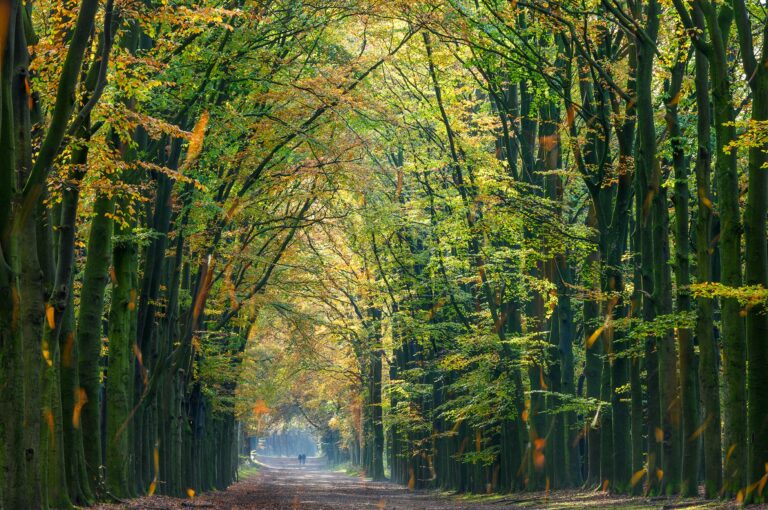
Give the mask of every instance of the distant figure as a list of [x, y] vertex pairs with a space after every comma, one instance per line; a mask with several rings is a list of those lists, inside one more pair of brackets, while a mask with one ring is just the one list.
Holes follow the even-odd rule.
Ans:
[[302, 464], [302, 454], [299, 454], [298, 457], [298, 462], [301, 466]]
[[300, 463], [301, 465], [305, 465], [306, 463], [306, 454], [301, 454], [300, 457]]

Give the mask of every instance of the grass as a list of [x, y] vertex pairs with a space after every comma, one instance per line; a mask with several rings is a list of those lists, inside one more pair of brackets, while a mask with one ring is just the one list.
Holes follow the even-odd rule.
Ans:
[[259, 470], [258, 464], [252, 463], [249, 459], [248, 461], [242, 462], [238, 468], [238, 479], [241, 480], [251, 477], [257, 474]]

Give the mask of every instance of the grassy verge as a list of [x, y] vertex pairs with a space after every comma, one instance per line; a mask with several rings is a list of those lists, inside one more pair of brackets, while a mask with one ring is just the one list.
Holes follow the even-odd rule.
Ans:
[[238, 478], [241, 480], [251, 477], [257, 474], [259, 470], [259, 466], [256, 464], [248, 461], [240, 464], [238, 471]]

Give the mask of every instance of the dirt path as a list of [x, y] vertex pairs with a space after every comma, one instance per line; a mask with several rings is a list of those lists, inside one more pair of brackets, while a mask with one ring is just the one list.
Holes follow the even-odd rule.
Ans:
[[189, 510], [197, 508], [215, 510], [360, 510], [367, 509], [390, 510], [481, 510], [522, 509], [618, 509], [643, 510], [670, 508], [691, 508], [724, 509], [730, 505], [697, 505], [691, 501], [682, 507], [679, 501], [650, 501], [642, 499], [617, 498], [595, 493], [558, 492], [547, 495], [543, 493], [528, 493], [512, 495], [491, 501], [462, 501], [426, 491], [411, 491], [397, 484], [373, 482], [324, 469], [324, 463], [318, 459], [308, 459], [306, 466], [299, 466], [296, 459], [260, 458], [261, 467], [258, 473], [234, 485], [225, 491], [201, 495], [191, 500], [182, 500], [161, 497], [143, 498], [120, 505], [101, 506], [99, 510]]

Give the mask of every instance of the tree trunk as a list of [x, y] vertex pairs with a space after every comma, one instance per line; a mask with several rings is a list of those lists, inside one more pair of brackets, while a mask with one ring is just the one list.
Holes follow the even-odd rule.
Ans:
[[[723, 483], [722, 466], [720, 392], [718, 360], [719, 352], [714, 336], [713, 313], [713, 304], [711, 299], [699, 296], [696, 300], [697, 317], [695, 330], [699, 345], [700, 359], [699, 382], [703, 407], [703, 422], [698, 426], [703, 426], [703, 451], [705, 470], [704, 486], [706, 497], [715, 498]], [[698, 201], [696, 229], [696, 266], [698, 283], [704, 283], [713, 281], [712, 268], [712, 259], [710, 254], [713, 204], [711, 197], [711, 132], [710, 125], [711, 121], [709, 95], [709, 64], [704, 54], [698, 50], [695, 56], [696, 62], [697, 142], [698, 147], [695, 168]]]
[[[736, 151], [727, 151], [727, 146], [736, 139], [735, 117], [728, 65], [728, 36], [733, 17], [730, 5], [724, 5], [716, 9], [712, 4], [704, 11], [712, 47], [709, 57], [717, 150], [715, 168], [720, 227], [719, 247], [721, 282], [728, 287], [738, 287], [742, 285], [741, 268], [741, 227], [739, 205], [739, 182]], [[721, 333], [724, 363], [723, 370], [725, 387], [724, 410], [725, 423], [724, 448], [726, 453], [725, 480], [726, 495], [733, 495], [744, 486], [747, 461], [745, 439], [747, 435], [746, 380], [746, 348], [743, 319], [740, 315], [741, 308], [736, 298], [722, 298], [721, 303]]]
[[110, 268], [113, 224], [114, 199], [101, 195], [96, 200], [88, 245], [88, 255], [85, 264], [79, 311], [77, 333], [77, 343], [79, 355], [78, 368], [82, 391], [81, 396], [84, 402], [80, 412], [80, 423], [84, 438], [90, 438], [84, 444], [85, 459], [89, 482], [92, 488], [97, 491], [101, 484], [100, 468], [102, 464], [101, 437], [100, 395], [101, 385], [102, 316], [104, 311], [104, 292], [109, 279], [108, 272]]
[[[672, 160], [675, 176], [674, 194], [675, 218], [675, 273], [677, 289], [677, 313], [682, 314], [688, 313], [691, 309], [690, 298], [689, 239], [688, 224], [689, 219], [688, 164], [684, 153], [683, 136], [678, 117], [678, 105], [683, 76], [688, 60], [677, 62], [673, 70], [666, 95], [666, 121], [672, 148]], [[677, 333], [680, 373], [680, 389], [679, 398], [682, 410], [682, 464], [680, 494], [687, 497], [696, 496], [698, 492], [699, 442], [696, 431], [700, 424], [700, 415], [696, 387], [697, 376], [693, 340], [690, 328], [678, 327]]]
[[120, 240], [115, 243], [113, 251], [114, 280], [112, 284], [112, 294], [109, 321], [109, 339], [108, 362], [106, 382], [106, 486], [112, 496], [123, 498], [132, 496], [130, 477], [128, 469], [130, 452], [128, 427], [132, 408], [133, 368], [133, 347], [136, 341], [133, 335], [135, 329], [132, 324], [136, 317], [135, 312], [137, 304], [137, 290], [134, 283], [138, 255], [135, 243], [129, 239], [131, 228], [118, 229]]

